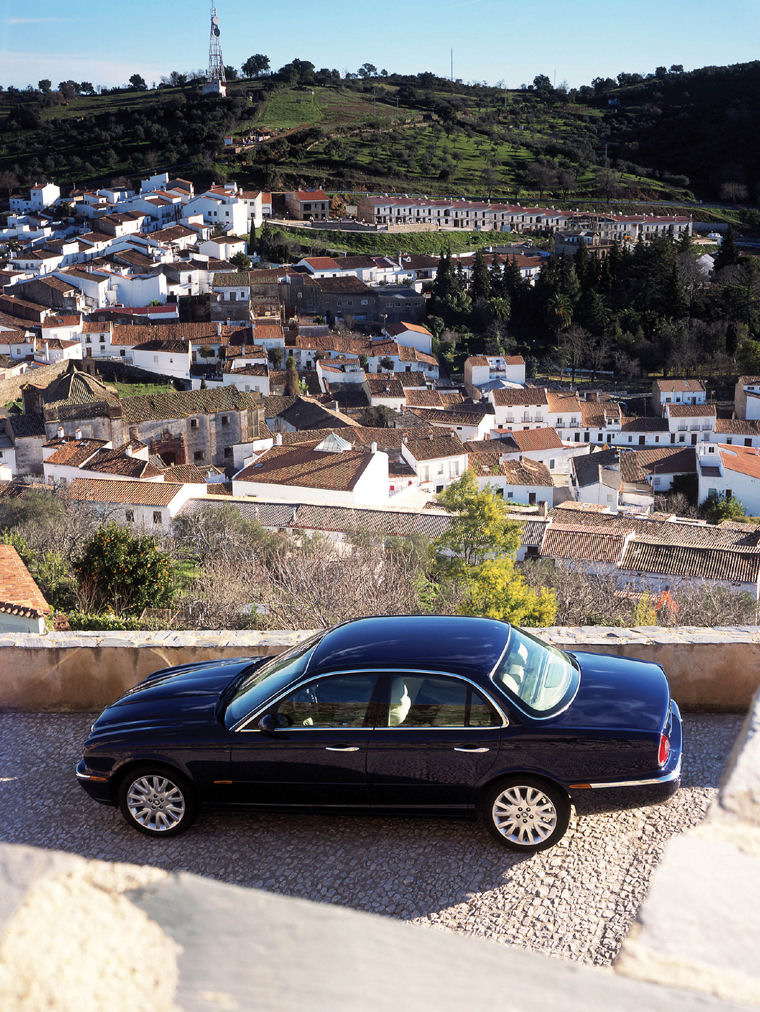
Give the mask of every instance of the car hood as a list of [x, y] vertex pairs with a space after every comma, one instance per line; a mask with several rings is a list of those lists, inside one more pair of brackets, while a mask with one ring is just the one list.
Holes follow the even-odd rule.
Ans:
[[577, 727], [604, 728], [623, 728], [632, 730], [660, 732], [666, 723], [670, 707], [670, 694], [667, 679], [662, 668], [653, 662], [586, 652], [574, 652], [570, 655], [575, 658], [580, 668], [580, 683], [575, 697], [570, 705], [557, 719], [562, 725]]
[[119, 728], [139, 729], [166, 723], [185, 726], [189, 723], [207, 723], [215, 721], [218, 702], [223, 691], [241, 672], [263, 662], [266, 658], [236, 658], [228, 660], [201, 662], [163, 669], [153, 673], [106, 708], [93, 725], [93, 736], [106, 730], [110, 733]]

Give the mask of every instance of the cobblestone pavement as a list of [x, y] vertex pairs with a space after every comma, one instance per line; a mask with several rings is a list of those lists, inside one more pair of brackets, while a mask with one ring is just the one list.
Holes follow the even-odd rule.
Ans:
[[647, 888], [649, 878], [668, 838], [700, 822], [715, 791], [742, 718], [730, 715], [686, 715], [683, 788], [665, 804], [611, 812], [599, 810], [572, 819], [568, 833], [556, 847], [527, 859], [503, 849], [478, 823], [451, 819], [202, 812], [187, 834], [164, 841], [149, 840], [127, 827], [117, 811], [87, 799], [72, 773], [93, 716], [80, 714], [1, 714], [0, 719], [0, 840], [78, 853], [91, 858], [153, 865], [172, 870], [183, 870], [237, 884], [342, 905], [518, 945], [548, 954], [596, 964], [608, 964], [614, 959]]

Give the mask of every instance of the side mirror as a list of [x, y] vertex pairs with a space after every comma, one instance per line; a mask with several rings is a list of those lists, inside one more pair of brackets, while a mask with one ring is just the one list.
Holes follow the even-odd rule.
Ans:
[[266, 734], [273, 734], [276, 729], [276, 724], [274, 716], [270, 713], [267, 713], [260, 718], [258, 725], [261, 731]]

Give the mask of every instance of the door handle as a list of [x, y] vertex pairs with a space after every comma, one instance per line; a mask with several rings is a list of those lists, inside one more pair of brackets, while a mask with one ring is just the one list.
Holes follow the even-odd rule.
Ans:
[[331, 751], [348, 752], [352, 752], [359, 751], [359, 746], [337, 745], [335, 746], [325, 746], [326, 750]]
[[485, 753], [491, 750], [487, 747], [479, 747], [459, 746], [455, 746], [454, 751], [470, 753]]

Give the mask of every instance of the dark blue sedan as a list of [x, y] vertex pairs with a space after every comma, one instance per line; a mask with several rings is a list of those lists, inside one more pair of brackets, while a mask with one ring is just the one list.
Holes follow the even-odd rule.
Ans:
[[487, 619], [433, 616], [369, 617], [333, 628], [276, 657], [188, 664], [155, 672], [105, 710], [93, 725], [75, 774], [86, 791], [98, 801], [119, 806], [128, 823], [153, 837], [167, 837], [188, 828], [200, 804], [250, 806], [262, 809], [360, 809], [472, 815], [479, 812], [499, 842], [526, 853], [556, 844], [567, 829], [572, 803], [588, 792], [607, 790], [621, 800], [624, 788], [647, 786], [656, 799], [674, 792], [681, 772], [682, 722], [662, 668], [654, 663], [598, 654], [564, 652], [517, 628]]

